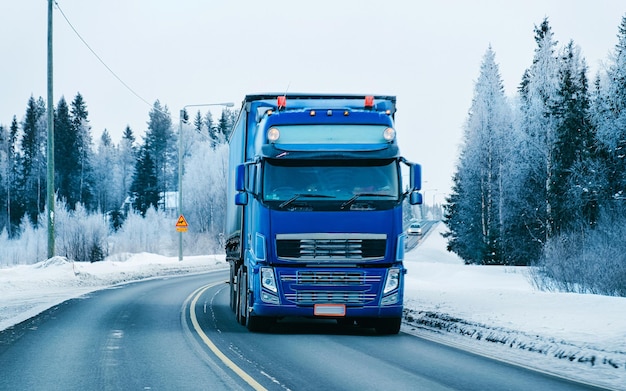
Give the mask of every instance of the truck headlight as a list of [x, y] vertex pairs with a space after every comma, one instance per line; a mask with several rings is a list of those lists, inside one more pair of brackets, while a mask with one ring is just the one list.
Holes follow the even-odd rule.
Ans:
[[400, 279], [400, 269], [396, 268], [393, 268], [388, 271], [383, 292], [383, 294], [386, 294], [398, 288], [399, 287]]
[[269, 267], [261, 267], [261, 283], [262, 287], [274, 293], [277, 293], [277, 287], [274, 273], [273, 268]]

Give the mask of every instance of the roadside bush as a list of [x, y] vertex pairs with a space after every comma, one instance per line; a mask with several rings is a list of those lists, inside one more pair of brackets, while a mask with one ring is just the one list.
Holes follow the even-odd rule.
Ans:
[[531, 273], [532, 281], [539, 289], [581, 293], [590, 293], [626, 297], [626, 239], [626, 214], [607, 210], [602, 215], [595, 228], [565, 233], [553, 238], [547, 242], [541, 259]]
[[89, 214], [81, 204], [77, 205], [74, 211], [69, 211], [65, 204], [58, 200], [55, 212], [56, 253], [69, 259], [79, 262], [93, 262], [102, 261], [108, 254], [108, 246], [107, 241], [109, 228], [105, 216], [100, 213]]

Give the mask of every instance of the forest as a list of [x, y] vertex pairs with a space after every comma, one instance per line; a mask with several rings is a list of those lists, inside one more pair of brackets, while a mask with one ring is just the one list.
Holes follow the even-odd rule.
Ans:
[[[118, 145], [114, 144], [107, 129], [94, 143], [85, 98], [78, 92], [70, 104], [62, 96], [54, 109], [55, 245], [56, 254], [77, 261], [97, 262], [112, 254], [151, 252], [168, 255], [174, 251], [176, 240], [174, 224], [177, 218], [178, 163], [179, 135], [174, 129], [168, 107], [157, 100], [148, 114], [147, 129], [142, 140], [137, 140], [132, 129], [127, 126]], [[0, 126], [0, 265], [31, 264], [47, 258], [46, 180], [47, 118], [45, 100], [31, 96], [26, 105], [26, 111], [21, 122], [14, 116], [10, 126]], [[192, 119], [184, 110], [182, 132], [183, 179], [185, 215], [190, 224], [189, 231], [184, 235], [186, 254], [217, 253], [221, 252], [220, 235], [224, 219], [226, 191], [227, 148], [226, 141], [237, 115], [236, 111], [224, 108], [219, 119], [214, 121], [210, 110], [203, 115], [199, 110]]]
[[626, 164], [626, 17], [623, 17], [617, 33], [618, 41], [604, 68], [590, 81], [588, 77], [588, 67], [579, 47], [572, 41], [559, 46], [547, 18], [534, 29], [535, 49], [532, 61], [523, 75], [514, 97], [506, 96], [493, 49], [489, 47], [484, 55], [463, 131], [463, 139], [453, 180], [453, 189], [444, 206], [449, 250], [455, 252], [468, 264], [491, 265], [531, 265], [532, 280], [539, 288], [611, 295], [626, 296]]
[[[514, 95], [506, 95], [493, 47], [489, 47], [484, 54], [466, 120], [451, 192], [443, 207], [448, 250], [458, 254], [467, 264], [528, 266], [537, 288], [626, 296], [626, 87], [626, 16], [617, 29], [617, 42], [604, 67], [591, 79], [581, 48], [571, 40], [563, 45], [556, 41], [547, 17], [534, 29], [535, 51]], [[176, 193], [178, 189], [178, 136], [169, 108], [157, 100], [148, 113], [147, 131], [140, 141], [127, 126], [118, 145], [113, 142], [106, 128], [94, 142], [85, 98], [78, 92], [69, 104], [62, 96], [54, 111], [55, 194], [56, 254], [77, 261], [95, 262], [113, 254], [149, 252], [171, 255], [176, 251]], [[22, 119], [14, 116], [9, 126], [0, 125], [0, 266], [39, 262], [46, 258], [46, 150], [47, 140], [46, 101], [30, 96]], [[227, 138], [238, 112], [225, 108], [217, 121], [210, 112], [184, 115], [183, 138], [183, 177], [185, 216], [191, 227], [184, 237], [186, 254], [220, 253], [226, 198]]]

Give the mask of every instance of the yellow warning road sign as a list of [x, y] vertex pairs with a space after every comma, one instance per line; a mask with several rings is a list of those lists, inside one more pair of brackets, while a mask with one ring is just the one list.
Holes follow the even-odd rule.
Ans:
[[176, 224], [176, 228], [178, 232], [186, 232], [188, 228], [188, 224], [186, 220], [182, 214], [181, 214], [178, 219]]

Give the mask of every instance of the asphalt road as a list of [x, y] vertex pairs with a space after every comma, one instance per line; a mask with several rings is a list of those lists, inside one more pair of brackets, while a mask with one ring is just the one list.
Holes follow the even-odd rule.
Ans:
[[101, 291], [61, 304], [28, 321], [0, 333], [0, 390], [235, 390], [239, 389], [300, 390], [583, 390], [592, 388], [482, 357], [406, 334], [377, 336], [373, 330], [338, 326], [334, 321], [306, 321], [298, 319], [286, 319], [278, 323], [267, 333], [251, 333], [236, 322], [228, 304], [227, 271], [191, 276], [150, 280]]

